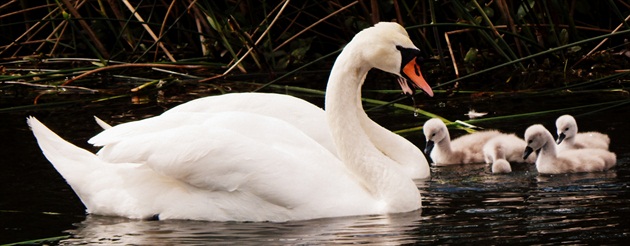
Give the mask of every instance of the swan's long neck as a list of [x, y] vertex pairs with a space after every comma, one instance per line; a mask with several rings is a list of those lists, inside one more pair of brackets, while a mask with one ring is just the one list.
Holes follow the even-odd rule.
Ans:
[[360, 116], [363, 129], [364, 129], [372, 142], [382, 153], [395, 162], [413, 179], [421, 179], [428, 178], [430, 175], [429, 167], [427, 161], [422, 152], [418, 147], [401, 136], [396, 134], [381, 126], [368, 117], [368, 116], [364, 111], [360, 111]]
[[339, 156], [344, 163], [362, 182], [365, 187], [376, 196], [382, 196], [389, 192], [400, 188], [391, 187], [391, 175], [396, 175], [396, 164], [377, 149], [361, 124], [361, 116], [364, 112], [361, 103], [361, 87], [369, 69], [359, 61], [354, 60], [353, 50], [346, 48], [339, 56], [331, 72], [326, 92], [325, 109], [329, 125]]
[[545, 138], [545, 143], [541, 148], [538, 159], [541, 159], [541, 163], [553, 163], [557, 157], [557, 149], [556, 144], [551, 133], [548, 132], [547, 131], [543, 137]]
[[451, 145], [451, 138], [447, 128], [442, 129], [445, 133], [446, 134], [444, 138], [441, 140], [435, 143], [436, 147], [434, 148], [436, 149], [440, 152], [446, 155], [450, 155], [453, 151]]

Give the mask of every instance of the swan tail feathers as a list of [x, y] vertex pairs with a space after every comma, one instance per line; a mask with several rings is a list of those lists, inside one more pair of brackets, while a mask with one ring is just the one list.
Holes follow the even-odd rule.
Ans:
[[39, 146], [46, 158], [52, 163], [55, 168], [73, 188], [76, 190], [73, 184], [78, 184], [91, 172], [95, 171], [99, 167], [102, 162], [97, 156], [90, 152], [68, 142], [59, 136], [34, 117], [31, 116], [27, 118], [27, 123], [33, 132]]

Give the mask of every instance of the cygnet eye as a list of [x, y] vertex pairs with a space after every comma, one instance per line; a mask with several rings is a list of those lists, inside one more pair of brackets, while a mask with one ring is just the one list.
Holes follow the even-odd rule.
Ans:
[[569, 130], [568, 126], [566, 129], [565, 127], [565, 131], [568, 131]]
[[532, 143], [532, 140], [528, 140], [528, 143]]

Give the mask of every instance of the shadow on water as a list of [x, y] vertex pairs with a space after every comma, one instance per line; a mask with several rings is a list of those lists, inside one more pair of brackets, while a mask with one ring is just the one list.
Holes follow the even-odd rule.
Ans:
[[[3, 113], [0, 118], [0, 153], [2, 157], [0, 197], [0, 244], [53, 237], [54, 243], [69, 245], [78, 244], [127, 245], [231, 243], [246, 244], [413, 244], [494, 244], [511, 243], [536, 244], [623, 244], [630, 235], [630, 157], [630, 132], [628, 118], [629, 106], [602, 111], [577, 119], [581, 130], [605, 130], [612, 138], [611, 150], [617, 153], [618, 161], [615, 169], [599, 173], [552, 175], [539, 175], [533, 165], [513, 164], [514, 172], [504, 175], [493, 175], [487, 165], [471, 165], [432, 167], [432, 179], [416, 182], [423, 196], [423, 209], [416, 212], [386, 216], [365, 216], [279, 223], [251, 223], [184, 221], [147, 221], [108, 217], [85, 215], [82, 204], [70, 188], [43, 156], [25, 122], [25, 116], [32, 114], [69, 141], [94, 152], [85, 141], [100, 130], [91, 117], [95, 114], [115, 124], [162, 113], [164, 109], [156, 105], [130, 105], [126, 102], [109, 104], [86, 106], [63, 110]], [[553, 129], [553, 122], [559, 114], [551, 114], [508, 122], [482, 124], [487, 128], [495, 128], [522, 136], [525, 128], [533, 123], [544, 123], [548, 129]], [[385, 111], [370, 113], [380, 123], [392, 130], [423, 124], [424, 119], [413, 118], [413, 113]], [[465, 106], [460, 109], [438, 109], [439, 99], [425, 105], [434, 108], [433, 112], [455, 119], [464, 119], [463, 112], [469, 109]], [[424, 149], [424, 140], [421, 131], [404, 136]], [[494, 102], [491, 110], [506, 110], [497, 105], [514, 106]], [[463, 133], [454, 131], [453, 136]]]

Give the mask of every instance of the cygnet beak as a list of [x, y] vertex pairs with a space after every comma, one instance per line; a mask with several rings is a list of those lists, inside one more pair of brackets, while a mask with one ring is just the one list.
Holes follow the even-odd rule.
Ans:
[[559, 144], [565, 139], [566, 135], [563, 133], [561, 133], [558, 135], [557, 144]]
[[528, 145], [525, 149], [523, 156], [524, 161], [526, 158], [527, 160], [527, 158], [533, 151], [534, 150], [530, 147]]
[[426, 146], [424, 150], [424, 153], [428, 155], [430, 154], [434, 146], [434, 141], [430, 140], [426, 142]]

